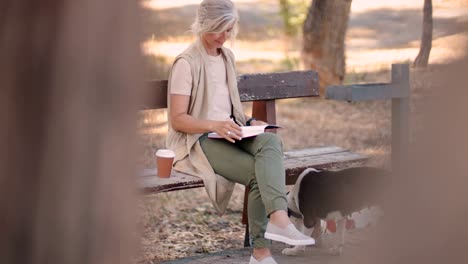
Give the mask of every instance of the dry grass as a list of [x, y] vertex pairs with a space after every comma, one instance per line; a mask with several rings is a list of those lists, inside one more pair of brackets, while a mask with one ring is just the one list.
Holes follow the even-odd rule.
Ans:
[[243, 247], [243, 241], [244, 227], [240, 222], [243, 198], [243, 187], [236, 186], [229, 208], [223, 216], [218, 216], [202, 188], [142, 197], [140, 204], [141, 217], [140, 218], [142, 231], [140, 252], [134, 263], [157, 263], [161, 261], [228, 249]]

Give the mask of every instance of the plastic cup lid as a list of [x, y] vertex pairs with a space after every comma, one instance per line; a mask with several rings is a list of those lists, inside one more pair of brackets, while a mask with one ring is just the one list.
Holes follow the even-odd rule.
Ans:
[[158, 151], [157, 149], [156, 156], [160, 157], [169, 158], [173, 158], [175, 157], [175, 153], [171, 150], [167, 149], [159, 149]]

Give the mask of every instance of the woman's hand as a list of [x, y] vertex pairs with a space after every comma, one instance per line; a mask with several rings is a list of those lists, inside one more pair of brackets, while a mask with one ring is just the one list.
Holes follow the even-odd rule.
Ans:
[[251, 126], [256, 126], [267, 125], [269, 124], [265, 122], [260, 120], [252, 120], [250, 123]]
[[215, 132], [230, 142], [234, 144], [235, 140], [241, 140], [241, 138], [242, 134], [241, 129], [236, 123], [231, 120], [226, 120], [228, 121], [212, 121], [213, 123], [212, 127], [212, 131]]

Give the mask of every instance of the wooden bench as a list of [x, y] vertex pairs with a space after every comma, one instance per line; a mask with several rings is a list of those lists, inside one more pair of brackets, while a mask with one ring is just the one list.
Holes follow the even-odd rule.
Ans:
[[[366, 160], [367, 156], [349, 151], [343, 148], [332, 146], [324, 146], [322, 147], [308, 148], [290, 151], [284, 153], [286, 176], [286, 184], [290, 185], [294, 184], [298, 176], [304, 169], [312, 167], [319, 169], [328, 169], [332, 168], [337, 169], [359, 164]], [[144, 193], [150, 194], [153, 193], [166, 192], [194, 188], [205, 186], [200, 178], [183, 173], [173, 171], [170, 178], [161, 178], [157, 177], [157, 168], [151, 169], [145, 169], [142, 173], [140, 180], [140, 185]]]
[[[312, 71], [294, 71], [292, 72], [261, 74], [253, 74], [241, 75], [238, 79], [238, 85], [241, 101], [244, 102], [253, 101], [252, 116], [260, 120], [263, 120], [271, 124], [276, 124], [276, 117], [275, 100], [288, 98], [309, 97], [318, 97], [318, 77], [316, 72]], [[314, 167], [323, 169], [333, 167], [345, 167], [355, 162], [365, 161], [367, 157], [336, 146], [321, 146], [323, 147], [309, 148], [290, 151], [285, 154], [286, 180], [287, 184], [294, 184], [297, 177], [305, 168]], [[157, 168], [143, 170], [140, 180], [140, 185], [144, 193], [155, 193], [195, 188], [204, 186], [200, 178], [175, 171], [174, 170], [170, 178], [166, 179], [157, 177]], [[144, 109], [159, 109], [167, 107], [167, 80], [158, 80], [151, 83], [151, 89], [156, 92], [156, 96], [151, 97], [152, 101], [148, 102]]]
[[[276, 124], [276, 117], [275, 100], [288, 98], [309, 97], [319, 97], [318, 90], [319, 81], [317, 73], [313, 71], [294, 71], [290, 72], [263, 74], [251, 74], [241, 75], [238, 79], [238, 85], [241, 101], [246, 102], [253, 101], [252, 116], [258, 119], [263, 120], [271, 124]], [[407, 118], [406, 107], [409, 88], [409, 70], [407, 65], [392, 65], [392, 83], [382, 84], [351, 85], [330, 87], [327, 91], [327, 98], [337, 100], [356, 101], [382, 99], [394, 99], [392, 126], [393, 137], [397, 139], [392, 143], [392, 149], [398, 149], [400, 153], [406, 141]], [[283, 153], [286, 171], [286, 185], [294, 184], [299, 174], [306, 168], [328, 169], [333, 168], [340, 169], [363, 164], [369, 157], [335, 146], [321, 146], [294, 150]], [[204, 186], [202, 180], [197, 177], [174, 171], [169, 179], [157, 178], [157, 168], [151, 168], [143, 171], [139, 181], [139, 185], [144, 193], [148, 194], [181, 190], [200, 187]], [[158, 80], [151, 82], [150, 88], [155, 96], [151, 97], [143, 109], [159, 109], [167, 107], [167, 80]], [[247, 203], [246, 194], [244, 200], [244, 209], [242, 221], [246, 226], [246, 237], [244, 245], [248, 246]], [[396, 160], [400, 158], [396, 155], [391, 155]]]

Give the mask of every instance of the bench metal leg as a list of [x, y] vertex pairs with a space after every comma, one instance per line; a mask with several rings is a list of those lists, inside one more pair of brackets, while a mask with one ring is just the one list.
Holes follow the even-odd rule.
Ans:
[[248, 195], [250, 191], [250, 188], [246, 186], [245, 185], [244, 201], [242, 219], [242, 225], [243, 223], [246, 227], [245, 232], [244, 243], [244, 247], [250, 247], [249, 229], [248, 220]]
[[249, 226], [250, 225], [246, 224], [245, 232], [244, 243], [244, 247], [250, 247], [251, 245], [250, 246], [249, 230]]

